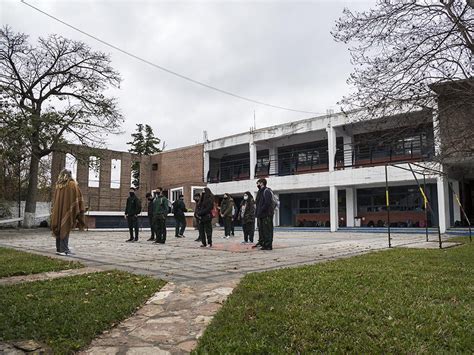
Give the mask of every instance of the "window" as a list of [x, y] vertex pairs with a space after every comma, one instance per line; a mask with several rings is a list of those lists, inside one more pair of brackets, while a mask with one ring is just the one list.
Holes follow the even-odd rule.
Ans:
[[98, 158], [99, 157], [91, 156], [89, 159], [89, 169], [88, 186], [91, 187], [99, 187], [100, 171], [100, 162]]
[[178, 200], [179, 196], [182, 195], [183, 195], [183, 187], [178, 187], [180, 188], [175, 188], [170, 190], [170, 201], [173, 202], [177, 200]]
[[194, 197], [196, 194], [200, 194], [204, 189], [204, 187], [198, 186], [192, 186], [191, 189], [191, 201], [194, 202]]
[[120, 188], [121, 168], [121, 160], [119, 159], [112, 159], [111, 162], [111, 180], [110, 187], [113, 189], [118, 189]]
[[136, 161], [131, 164], [131, 186], [137, 189], [139, 188], [140, 184], [140, 162]]
[[67, 153], [65, 159], [65, 169], [67, 169], [71, 171], [73, 179], [77, 179], [77, 160], [75, 156], [71, 154]]

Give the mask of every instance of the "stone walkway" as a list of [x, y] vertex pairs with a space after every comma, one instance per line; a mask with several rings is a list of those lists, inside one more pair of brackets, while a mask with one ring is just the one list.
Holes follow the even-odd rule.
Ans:
[[[188, 353], [194, 348], [209, 322], [242, 277], [249, 272], [258, 272], [285, 267], [292, 267], [348, 257], [388, 248], [386, 234], [310, 232], [275, 232], [274, 251], [261, 251], [239, 243], [241, 239], [237, 237], [227, 240], [219, 238], [221, 231], [217, 230], [214, 237], [213, 248], [201, 248], [194, 240], [197, 235], [196, 231], [188, 231], [184, 239], [169, 237], [165, 245], [153, 244], [142, 239], [136, 243], [125, 243], [127, 232], [114, 232], [92, 231], [72, 234], [70, 241], [76, 254], [73, 258], [88, 266], [82, 271], [91, 272], [99, 270], [118, 269], [140, 274], [144, 274], [169, 281], [167, 285], [150, 299], [143, 308], [114, 328], [98, 337], [82, 354], [175, 354]], [[9, 230], [0, 232], [0, 246], [6, 246], [44, 255], [55, 257], [54, 241], [46, 230]], [[392, 246], [432, 248], [436, 245], [435, 241], [426, 243], [424, 235], [401, 234], [393, 235]], [[76, 270], [48, 274], [52, 277], [66, 276]], [[45, 274], [32, 275], [30, 279], [46, 277]], [[8, 284], [9, 280], [0, 280], [0, 284]]]

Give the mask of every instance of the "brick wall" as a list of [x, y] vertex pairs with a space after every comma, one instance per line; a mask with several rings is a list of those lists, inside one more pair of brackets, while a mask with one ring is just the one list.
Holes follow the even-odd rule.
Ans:
[[157, 170], [151, 170], [151, 175], [150, 179], [153, 189], [160, 186], [169, 191], [174, 188], [184, 187], [184, 201], [187, 207], [194, 209], [194, 203], [191, 197], [191, 190], [192, 186], [205, 186], [203, 175], [203, 144], [199, 144], [191, 146], [163, 152], [151, 157], [151, 166], [157, 163]]

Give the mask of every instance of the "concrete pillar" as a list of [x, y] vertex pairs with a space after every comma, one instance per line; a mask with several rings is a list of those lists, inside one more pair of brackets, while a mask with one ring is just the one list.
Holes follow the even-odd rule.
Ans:
[[338, 228], [338, 191], [336, 186], [330, 186], [329, 188], [330, 210], [330, 231], [332, 232], [336, 232]]
[[250, 164], [250, 178], [251, 180], [255, 178], [255, 168], [257, 160], [257, 150], [256, 145], [253, 140], [253, 136], [252, 135], [249, 144]]
[[329, 125], [326, 129], [328, 137], [328, 156], [329, 164], [328, 162], [329, 170], [330, 171], [334, 171], [335, 165], [336, 144], [336, 133], [334, 128], [330, 126]]
[[346, 223], [347, 227], [354, 227], [354, 219], [356, 216], [357, 212], [356, 193], [356, 189], [354, 188], [347, 188], [346, 191]]
[[441, 233], [445, 233], [447, 229], [450, 225], [449, 214], [449, 194], [447, 181], [444, 176], [437, 176], [437, 188], [438, 202], [439, 224]]
[[205, 183], [207, 183], [208, 175], [210, 168], [210, 155], [208, 151], [204, 151], [203, 164], [203, 179]]
[[345, 169], [351, 168], [353, 164], [352, 157], [353, 152], [352, 151], [353, 147], [352, 145], [353, 141], [353, 137], [348, 135], [344, 135], [343, 138], [344, 159], [344, 163]]
[[277, 147], [273, 146], [272, 145], [269, 149], [269, 155], [270, 165], [269, 174], [270, 176], [274, 176], [278, 175], [278, 151]]
[[454, 222], [459, 221], [461, 221], [461, 210], [457, 201], [456, 196], [457, 195], [460, 200], [459, 187], [459, 182], [455, 180], [452, 180], [451, 182], [454, 193], [451, 190], [450, 191], [451, 194], [453, 194], [453, 211]]

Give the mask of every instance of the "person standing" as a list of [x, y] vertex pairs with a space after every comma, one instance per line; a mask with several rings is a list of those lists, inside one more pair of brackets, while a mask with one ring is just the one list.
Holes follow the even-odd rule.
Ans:
[[53, 201], [53, 206], [51, 216], [51, 228], [53, 236], [56, 238], [56, 254], [64, 256], [72, 254], [68, 244], [70, 231], [77, 226], [83, 231], [85, 226], [84, 217], [84, 205], [82, 195], [78, 185], [72, 177], [71, 171], [67, 169], [63, 169], [60, 173], [57, 180]]
[[259, 236], [258, 243], [253, 247], [261, 246], [261, 250], [272, 250], [273, 236], [273, 216], [274, 212], [273, 207], [273, 192], [266, 186], [268, 181], [264, 178], [260, 178], [262, 179], [257, 180], [257, 185], [258, 191], [256, 199], [256, 213]]
[[194, 196], [195, 206], [194, 216], [196, 225], [198, 228], [198, 232], [199, 234], [197, 239], [195, 239], [196, 242], [200, 242], [202, 239], [201, 229], [199, 227], [200, 222], [200, 218], [198, 214], [197, 213], [197, 207], [199, 203], [202, 193], [197, 194], [197, 192]]
[[255, 219], [255, 202], [253, 196], [248, 190], [243, 196], [243, 200], [240, 206], [239, 217], [237, 217], [241, 220], [244, 237], [244, 241], [242, 243], [246, 244], [250, 242], [250, 243], [254, 243]]
[[[129, 191], [129, 197], [127, 198], [125, 212], [125, 217], [127, 220], [130, 236], [130, 238], [125, 242], [134, 242], [138, 241], [139, 232], [138, 223], [138, 216], [141, 212], [141, 203], [140, 199], [136, 196], [134, 187], [131, 187]], [[135, 235], [132, 233], [135, 232]]]
[[199, 219], [199, 233], [201, 237], [201, 247], [206, 247], [206, 236], [209, 247], [212, 247], [212, 210], [214, 206], [214, 196], [210, 190], [211, 189], [205, 187], [196, 208], [196, 212]]
[[182, 238], [184, 237], [184, 233], [186, 226], [186, 220], [185, 216], [186, 208], [184, 201], [184, 196], [181, 194], [177, 200], [173, 203], [173, 212], [175, 219], [176, 223], [175, 230], [175, 237], [178, 238]]
[[155, 230], [155, 239], [156, 237], [155, 243], [165, 244], [166, 240], [166, 218], [169, 211], [169, 201], [163, 193], [163, 190], [160, 186], [157, 190], [158, 195], [155, 198], [153, 202], [153, 223]]
[[148, 192], [146, 195], [147, 201], [147, 211], [150, 228], [151, 234], [150, 238], [146, 241], [154, 241], [155, 239], [155, 232], [153, 226], [153, 198], [154, 200], [152, 193]]
[[230, 237], [231, 233], [231, 227], [233, 215], [233, 204], [234, 206], [233, 200], [229, 194], [225, 193], [222, 200], [220, 208], [220, 213], [223, 220], [225, 236], [223, 237], [227, 239]]

